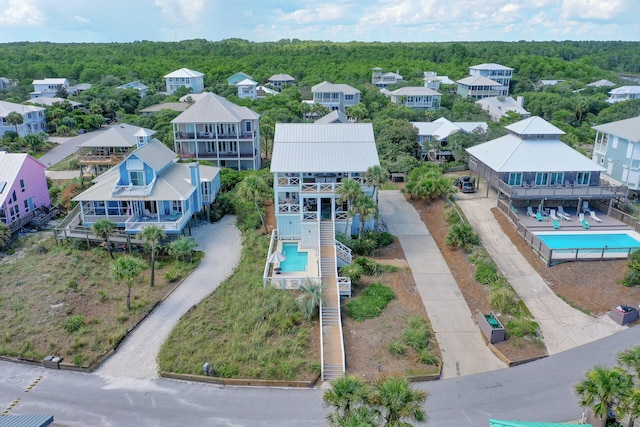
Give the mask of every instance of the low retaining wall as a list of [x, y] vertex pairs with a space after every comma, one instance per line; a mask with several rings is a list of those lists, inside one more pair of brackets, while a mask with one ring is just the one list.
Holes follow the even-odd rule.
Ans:
[[201, 382], [226, 386], [241, 386], [274, 387], [305, 388], [310, 388], [314, 386], [320, 377], [320, 374], [319, 374], [307, 381], [285, 381], [271, 380], [249, 379], [240, 379], [224, 378], [200, 375], [186, 374], [179, 374], [167, 372], [160, 372], [160, 376], [164, 378]]

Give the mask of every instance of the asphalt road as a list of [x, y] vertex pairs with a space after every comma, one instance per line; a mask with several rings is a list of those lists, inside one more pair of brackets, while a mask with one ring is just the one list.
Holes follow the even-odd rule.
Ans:
[[[174, 426], [178, 425], [243, 426], [326, 426], [325, 416], [329, 410], [322, 405], [322, 389], [295, 390], [291, 389], [226, 387], [162, 379], [130, 379], [52, 370], [0, 361], [0, 411], [17, 398], [21, 399], [11, 411], [10, 415], [29, 414], [54, 414], [56, 426]], [[596, 365], [614, 365], [617, 352], [640, 343], [640, 327], [634, 327], [601, 340], [518, 367], [456, 378], [416, 384], [430, 393], [425, 407], [431, 421], [427, 425], [441, 427], [486, 427], [488, 418], [515, 420], [561, 422], [580, 417], [582, 411], [572, 390], [572, 385], [583, 378], [585, 371]], [[44, 377], [28, 392], [24, 391], [40, 376]]]

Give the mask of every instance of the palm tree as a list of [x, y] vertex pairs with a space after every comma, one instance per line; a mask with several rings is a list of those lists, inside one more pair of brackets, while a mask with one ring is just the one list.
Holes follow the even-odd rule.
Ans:
[[182, 258], [181, 259], [186, 262], [191, 262], [192, 253], [197, 249], [197, 243], [194, 239], [190, 237], [183, 236], [178, 239], [170, 243], [169, 248], [170, 253], [176, 256], [176, 259]]
[[620, 410], [626, 394], [631, 390], [632, 384], [631, 376], [618, 367], [608, 368], [597, 366], [586, 372], [586, 378], [576, 384], [574, 388], [580, 399], [580, 405], [584, 407], [590, 408], [595, 416], [606, 421], [605, 425], [609, 425], [609, 422], [614, 420], [612, 414], [615, 409], [621, 416]]
[[0, 223], [0, 249], [1, 249], [10, 242], [12, 234], [11, 231], [7, 225], [3, 223]]
[[361, 193], [361, 196], [355, 199], [352, 207], [352, 211], [359, 216], [359, 229], [358, 238], [361, 238], [363, 233], [365, 223], [374, 218], [377, 218], [378, 214], [378, 207], [375, 201], [370, 197]]
[[151, 258], [151, 271], [150, 286], [154, 288], [155, 274], [155, 262], [156, 254], [160, 241], [165, 237], [165, 233], [162, 228], [157, 225], [150, 225], [145, 227], [141, 233], [140, 232], [140, 237], [144, 240], [149, 247]]
[[[350, 213], [353, 202], [358, 196], [362, 194], [360, 183], [351, 178], [348, 178], [342, 181], [342, 185], [336, 189], [336, 193], [339, 197], [337, 202], [342, 203], [347, 202], [347, 209]], [[345, 230], [344, 234], [350, 237], [348, 234], [349, 222], [348, 217], [345, 226]]]
[[640, 417], [640, 345], [633, 348], [619, 353], [617, 359], [618, 365], [625, 369], [632, 377], [633, 384], [630, 392], [625, 395], [621, 406], [622, 412], [632, 420], [632, 421]]
[[325, 406], [333, 406], [334, 412], [328, 415], [327, 419], [331, 425], [339, 426], [354, 425], [359, 425], [357, 424], [341, 423], [341, 420], [351, 420], [361, 406], [369, 410], [367, 412], [372, 412], [368, 406], [369, 401], [370, 389], [369, 385], [361, 380], [358, 376], [352, 375], [339, 378], [331, 382], [331, 388], [324, 393], [323, 398]]
[[23, 116], [19, 113], [15, 111], [13, 111], [8, 114], [6, 118], [6, 122], [10, 124], [15, 126], [15, 131], [17, 135], [18, 133], [18, 125], [22, 125], [24, 121], [24, 120]]
[[262, 211], [263, 204], [270, 194], [270, 188], [262, 177], [256, 174], [252, 174], [243, 179], [236, 187], [236, 195], [240, 198], [248, 199], [253, 202], [258, 213], [262, 224], [264, 228], [265, 234], [268, 233], [265, 220]]
[[111, 247], [110, 236], [114, 229], [116, 228], [117, 224], [114, 223], [107, 219], [100, 219], [93, 224], [92, 228], [95, 234], [99, 237], [104, 240], [109, 254], [112, 260], [114, 258]]
[[377, 187], [387, 182], [388, 180], [388, 171], [377, 164], [376, 166], [369, 167], [367, 171], [364, 176], [367, 183], [373, 187], [373, 194], [377, 201]]
[[383, 426], [410, 426], [404, 419], [419, 422], [426, 422], [428, 418], [424, 410], [423, 405], [428, 395], [426, 391], [415, 389], [410, 385], [407, 379], [394, 376], [391, 376], [384, 379], [380, 379], [374, 382], [371, 398], [372, 403], [379, 407], [384, 422]]
[[305, 283], [299, 287], [303, 293], [296, 299], [297, 304], [303, 312], [307, 320], [312, 320], [318, 313], [319, 308], [324, 300], [322, 292], [323, 284], [313, 282], [307, 279]]
[[640, 346], [637, 346], [631, 349], [626, 350], [618, 354], [617, 358], [618, 364], [622, 367], [627, 369], [632, 374], [635, 376], [636, 381], [640, 381]]
[[126, 299], [127, 309], [130, 310], [131, 308], [130, 298], [131, 294], [131, 289], [135, 281], [146, 267], [144, 261], [139, 258], [127, 255], [120, 257], [111, 263], [111, 269], [113, 277], [117, 282], [123, 282], [127, 287], [127, 295]]

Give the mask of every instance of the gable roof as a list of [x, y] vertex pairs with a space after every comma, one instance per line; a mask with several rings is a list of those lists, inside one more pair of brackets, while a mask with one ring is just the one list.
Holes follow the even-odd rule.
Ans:
[[50, 85], [48, 84], [57, 85], [63, 85], [69, 81], [65, 78], [46, 78], [44, 79], [39, 79], [33, 80], [32, 84], [35, 85], [44, 85], [42, 84]]
[[640, 85], [634, 85], [630, 86], [622, 86], [612, 90], [608, 92], [608, 93], [612, 95], [631, 94], [636, 94], [640, 93]]
[[30, 156], [26, 153], [8, 153], [4, 151], [0, 151], [0, 206], [3, 206], [9, 194], [9, 190], [17, 178], [20, 171], [29, 158], [31, 158], [33, 164], [42, 168], [44, 174], [45, 166], [35, 159]]
[[[119, 180], [119, 167], [112, 168], [94, 180], [94, 185], [77, 196], [72, 200], [77, 201], [110, 200], [187, 200], [196, 187], [191, 183], [190, 164], [173, 162], [157, 175], [155, 184], [150, 194], [143, 196], [130, 196], [125, 192], [112, 196], [112, 188]], [[221, 168], [200, 165], [200, 182], [211, 182], [219, 173]], [[132, 153], [137, 155], [142, 149], [153, 145], [160, 151], [158, 144], [164, 146], [160, 141], [154, 140], [148, 144]], [[142, 155], [148, 159], [150, 152]]]
[[470, 76], [463, 79], [456, 81], [456, 83], [469, 86], [501, 86], [501, 84], [495, 81], [483, 76]]
[[258, 83], [256, 81], [249, 79], [244, 79], [234, 84], [237, 86], [256, 86]]
[[174, 78], [179, 77], [177, 78], [187, 77], [191, 78], [204, 76], [204, 74], [197, 71], [191, 70], [187, 68], [182, 68], [180, 69], [172, 72], [164, 76], [164, 78]]
[[617, 136], [636, 143], [640, 142], [640, 116], [622, 120], [600, 125], [594, 126], [592, 128], [597, 131], [608, 134]]
[[149, 87], [143, 84], [139, 80], [137, 81], [133, 81], [116, 87], [116, 89], [126, 89], [131, 88], [139, 90], [143, 90], [148, 88]]
[[399, 96], [441, 96], [441, 94], [434, 90], [427, 87], [421, 86], [414, 87], [406, 86], [408, 87], [403, 87], [390, 92], [392, 95]]
[[612, 87], [610, 86], [615, 86], [615, 83], [605, 79], [600, 79], [602, 80], [595, 81], [588, 84], [586, 86], [600, 87], [607, 86]]
[[349, 123], [348, 119], [345, 113], [344, 113], [339, 110], [334, 110], [322, 117], [314, 121], [315, 124], [344, 123]]
[[341, 92], [347, 95], [356, 94], [362, 93], [358, 89], [346, 84], [335, 84], [324, 81], [312, 87], [312, 93], [321, 92]]
[[[558, 139], [523, 139], [517, 132], [523, 132], [522, 135], [532, 134], [553, 135], [561, 136], [560, 134], [548, 133], [553, 130], [539, 122], [539, 117], [532, 117], [505, 127], [513, 132], [508, 135], [465, 149], [469, 154], [482, 162], [495, 171], [500, 172], [554, 172], [570, 170], [577, 172], [605, 171], [607, 170]], [[548, 123], [551, 128], [561, 131]]]
[[492, 63], [485, 63], [476, 65], [468, 67], [471, 69], [486, 70], [514, 70], [513, 68], [507, 67], [500, 64]]
[[489, 128], [486, 122], [452, 122], [443, 117], [431, 122], [411, 122], [413, 126], [418, 129], [418, 135], [425, 136], [433, 136], [438, 140], [442, 140], [452, 134], [462, 130], [464, 133], [470, 133], [477, 129], [485, 131]]
[[269, 82], [278, 81], [284, 82], [289, 81], [295, 81], [295, 78], [287, 74], [275, 74], [268, 79]]
[[9, 113], [13, 112], [17, 112], [23, 115], [30, 112], [34, 112], [45, 111], [45, 108], [31, 105], [18, 104], [6, 101], [0, 101], [0, 117], [6, 117]]
[[224, 98], [216, 94], [210, 92], [206, 92], [189, 108], [174, 119], [170, 123], [239, 123], [243, 120], [255, 120], [261, 116], [248, 108], [239, 106], [228, 101]]
[[137, 145], [136, 137], [136, 133], [142, 129], [150, 135], [156, 133], [153, 130], [127, 124], [120, 123], [104, 131], [98, 133], [93, 137], [79, 144], [80, 147], [133, 147]]
[[346, 124], [312, 124], [290, 123], [276, 123], [271, 165], [271, 172], [306, 172], [310, 173], [329, 172], [363, 172], [372, 166], [379, 165], [379, 159], [376, 147], [372, 123]]
[[173, 163], [176, 158], [176, 153], [174, 152], [157, 139], [153, 139], [148, 143], [137, 149], [126, 157], [124, 161], [133, 156], [137, 157], [156, 171], [160, 171], [161, 170], [170, 163]]
[[560, 136], [566, 133], [540, 117], [534, 116], [509, 125], [504, 128], [518, 135], [555, 135]]

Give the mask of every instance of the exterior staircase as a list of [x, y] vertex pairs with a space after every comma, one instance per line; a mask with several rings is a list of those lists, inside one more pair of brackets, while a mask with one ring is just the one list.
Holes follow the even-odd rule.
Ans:
[[334, 241], [334, 221], [321, 221], [320, 226], [320, 242], [321, 278], [323, 285], [323, 301], [320, 312], [322, 352], [322, 380], [327, 381], [342, 377], [345, 372], [345, 360], [340, 308], [340, 294], [338, 286], [338, 280], [336, 258], [336, 249]]

